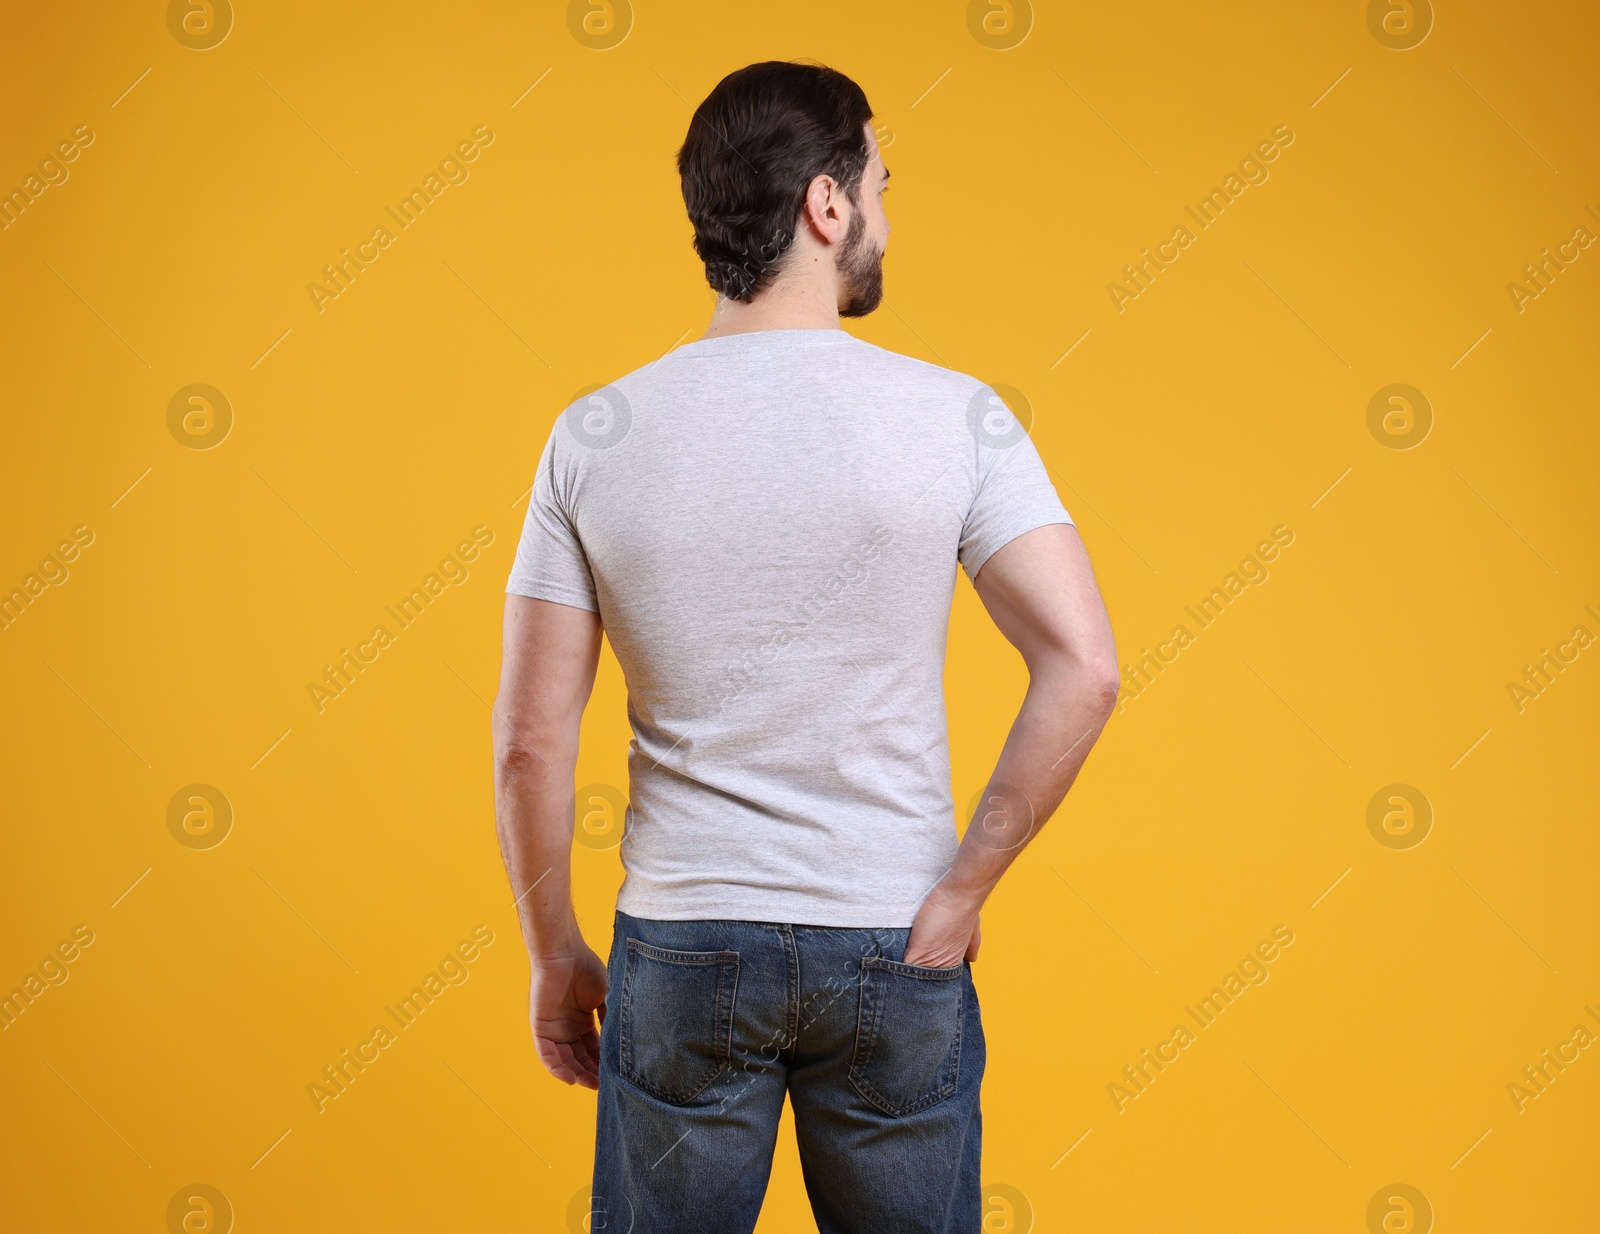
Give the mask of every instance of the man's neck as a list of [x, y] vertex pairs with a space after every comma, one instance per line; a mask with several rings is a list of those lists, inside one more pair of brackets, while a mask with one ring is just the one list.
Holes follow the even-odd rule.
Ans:
[[705, 339], [748, 332], [787, 329], [842, 329], [837, 307], [838, 290], [831, 280], [781, 277], [749, 302], [740, 302], [719, 295], [709, 327], [701, 337]]

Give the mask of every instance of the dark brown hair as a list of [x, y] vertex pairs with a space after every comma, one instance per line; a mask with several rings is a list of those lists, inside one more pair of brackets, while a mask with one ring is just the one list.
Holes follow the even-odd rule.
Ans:
[[694, 248], [705, 264], [707, 281], [715, 291], [735, 300], [749, 301], [770, 283], [781, 257], [793, 242], [808, 186], [815, 175], [827, 174], [840, 184], [853, 204], [869, 157], [863, 128], [873, 115], [864, 92], [854, 81], [833, 69], [817, 64], [771, 61], [749, 65], [724, 77], [697, 109], [677, 159], [685, 205], [694, 228]]

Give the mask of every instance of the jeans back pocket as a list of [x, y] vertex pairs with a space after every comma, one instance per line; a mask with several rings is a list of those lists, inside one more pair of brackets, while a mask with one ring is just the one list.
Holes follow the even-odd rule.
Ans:
[[898, 1118], [921, 1111], [950, 1097], [957, 1090], [965, 991], [965, 965], [942, 969], [910, 965], [876, 956], [861, 959], [860, 997], [855, 1047], [849, 1078], [859, 1093], [884, 1113]]
[[627, 942], [621, 990], [619, 1060], [621, 1074], [634, 1085], [670, 1104], [685, 1105], [706, 1088], [731, 1063], [731, 1040], [739, 964], [738, 952], [686, 952], [654, 947], [631, 938]]

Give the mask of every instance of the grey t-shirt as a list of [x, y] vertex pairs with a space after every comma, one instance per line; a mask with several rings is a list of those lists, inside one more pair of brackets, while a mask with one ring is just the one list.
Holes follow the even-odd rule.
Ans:
[[783, 329], [697, 340], [573, 403], [554, 424], [541, 458], [507, 591], [597, 611], [628, 685], [630, 818], [620, 852], [627, 873], [617, 906], [631, 915], [665, 920], [734, 919], [850, 927], [906, 927], [956, 851], [943, 689], [944, 658], [957, 563], [973, 578], [993, 552], [1031, 528], [1071, 522], [1026, 431], [989, 387], [972, 377], [879, 348], [838, 329]]

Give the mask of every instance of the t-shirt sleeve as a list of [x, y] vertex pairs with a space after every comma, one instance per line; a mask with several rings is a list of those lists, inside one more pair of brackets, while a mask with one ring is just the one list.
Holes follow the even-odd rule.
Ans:
[[974, 425], [974, 436], [980, 440], [977, 449], [977, 488], [962, 529], [957, 559], [970, 579], [974, 579], [990, 556], [1012, 540], [1036, 528], [1051, 524], [1073, 524], [1029, 435], [991, 391], [986, 415]]
[[507, 586], [507, 592], [598, 612], [599, 606], [590, 565], [563, 495], [567, 487], [561, 480], [556, 444], [562, 421], [558, 418], [544, 449], [529, 498], [528, 510]]

